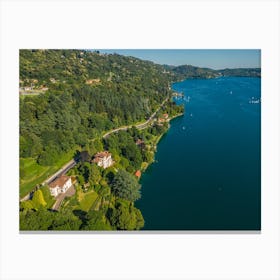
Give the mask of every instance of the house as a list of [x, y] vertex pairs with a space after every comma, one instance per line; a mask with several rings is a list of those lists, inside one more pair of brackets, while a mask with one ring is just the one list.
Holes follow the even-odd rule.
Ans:
[[137, 146], [143, 144], [145, 142], [143, 140], [139, 139], [138, 138], [136, 142], [135, 142]]
[[142, 171], [138, 170], [135, 172], [135, 176], [139, 179], [141, 176], [141, 172]]
[[96, 79], [92, 79], [86, 80], [86, 84], [90, 85], [93, 84], [99, 84], [100, 83], [100, 79], [98, 78]]
[[145, 148], [145, 142], [141, 139], [137, 139], [137, 141], [135, 143], [138, 147], [143, 148]]
[[56, 197], [57, 195], [61, 193], [65, 193], [72, 185], [72, 181], [71, 177], [64, 175], [62, 175], [54, 180], [54, 181], [49, 184], [49, 187], [51, 194], [52, 195]]
[[102, 151], [104, 152], [100, 152], [95, 155], [93, 160], [91, 161], [97, 164], [99, 166], [104, 168], [105, 169], [109, 167], [113, 164], [113, 161], [111, 155], [112, 154], [107, 151]]
[[28, 91], [32, 90], [33, 88], [31, 86], [27, 86], [23, 88], [23, 90]]
[[163, 116], [165, 119], [169, 119], [168, 118], [169, 115], [166, 113], [164, 113]]
[[166, 120], [162, 118], [159, 118], [158, 121], [159, 124], [161, 124], [165, 122]]

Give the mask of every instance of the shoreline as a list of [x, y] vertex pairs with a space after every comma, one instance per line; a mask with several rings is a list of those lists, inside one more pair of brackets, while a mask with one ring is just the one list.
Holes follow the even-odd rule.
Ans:
[[[147, 170], [149, 166], [153, 164], [155, 161], [155, 157], [157, 150], [157, 146], [160, 141], [165, 134], [168, 133], [168, 132], [170, 128], [170, 121], [176, 118], [184, 115], [184, 111], [183, 113], [180, 113], [171, 117], [167, 119], [168, 124], [168, 128], [165, 132], [158, 136], [156, 140], [154, 146], [155, 144], [155, 148], [153, 160], [144, 167], [146, 168], [142, 169], [141, 168], [142, 176], [146, 170]], [[139, 182], [141, 180], [140, 178]]]

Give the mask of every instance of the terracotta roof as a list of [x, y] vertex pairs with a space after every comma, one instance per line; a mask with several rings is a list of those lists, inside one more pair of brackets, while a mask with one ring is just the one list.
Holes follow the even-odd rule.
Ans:
[[144, 143], [144, 141], [140, 139], [137, 139], [136, 144], [137, 145], [145, 144]]
[[105, 151], [97, 153], [94, 157], [94, 160], [92, 161], [97, 162], [100, 160], [105, 157], [111, 156], [111, 152], [110, 154], [108, 151]]
[[61, 176], [57, 178], [52, 182], [49, 185], [50, 188], [55, 188], [57, 186], [61, 188], [63, 187], [66, 182], [70, 179], [71, 179], [71, 177], [64, 175]]
[[138, 170], [135, 172], [135, 176], [139, 178], [140, 178], [141, 174], [141, 172], [142, 171]]

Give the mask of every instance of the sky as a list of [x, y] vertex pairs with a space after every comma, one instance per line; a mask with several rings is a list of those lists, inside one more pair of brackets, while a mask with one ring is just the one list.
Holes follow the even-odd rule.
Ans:
[[128, 50], [122, 49], [123, 50], [115, 49], [102, 49], [98, 50], [103, 53], [117, 53], [123, 55], [129, 56], [133, 56], [141, 59], [148, 60], [161, 64], [176, 65], [174, 66], [187, 64], [200, 67], [205, 67], [214, 69], [235, 68], [250, 68], [261, 67], [261, 50], [253, 49], [252, 50], [248, 49], [220, 49], [222, 50], [214, 49], [207, 50], [201, 49], [192, 50], [184, 49], [157, 49], [159, 50], [151, 49], [126, 49]]

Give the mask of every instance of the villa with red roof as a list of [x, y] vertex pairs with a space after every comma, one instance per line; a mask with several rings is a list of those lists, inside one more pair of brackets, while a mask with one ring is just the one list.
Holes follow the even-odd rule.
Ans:
[[104, 152], [100, 152], [95, 155], [93, 160], [91, 161], [97, 164], [99, 166], [104, 168], [105, 169], [109, 167], [113, 164], [113, 161], [111, 155], [112, 154], [107, 151], [102, 151]]

